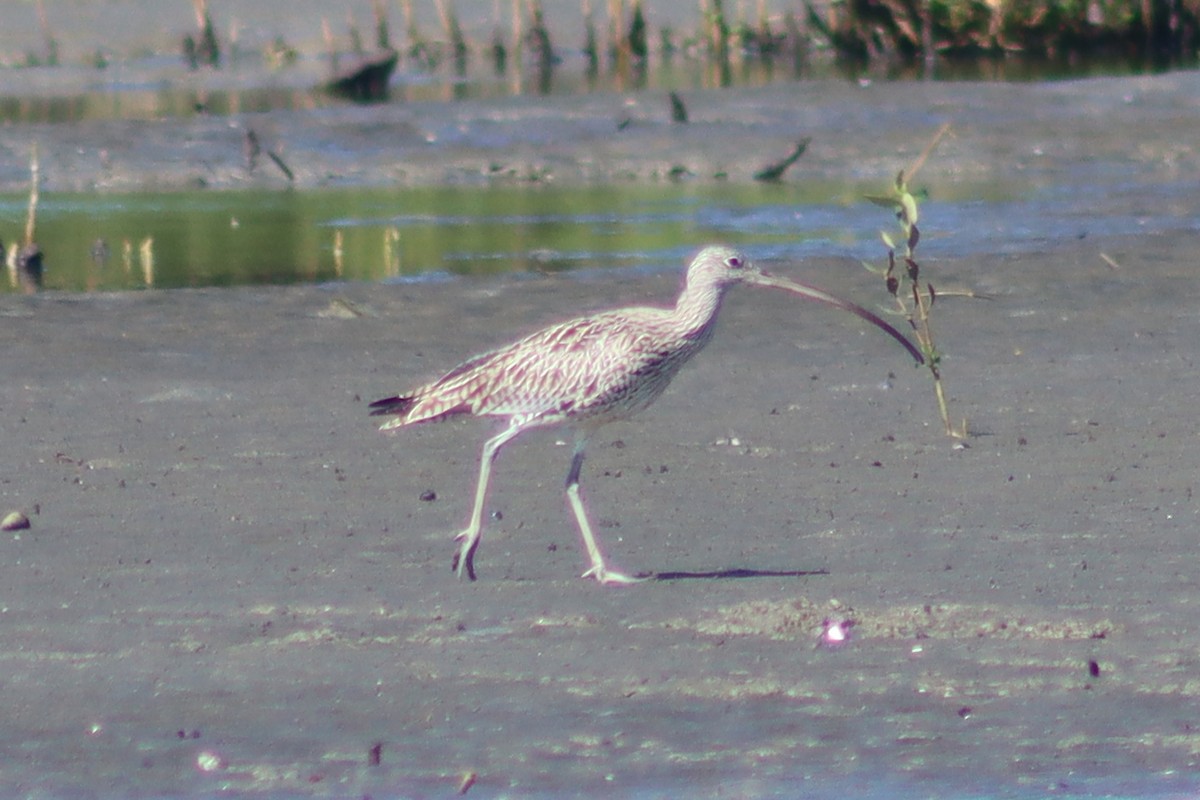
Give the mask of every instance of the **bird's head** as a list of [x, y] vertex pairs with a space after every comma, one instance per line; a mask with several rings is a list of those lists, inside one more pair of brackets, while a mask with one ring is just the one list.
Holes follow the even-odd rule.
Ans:
[[710, 245], [699, 252], [692, 261], [687, 272], [687, 280], [690, 285], [707, 284], [723, 288], [743, 281], [754, 282], [754, 276], [762, 276], [761, 271], [745, 254], [734, 248], [723, 245]]
[[844, 300], [815, 287], [764, 273], [743, 253], [735, 248], [723, 245], [710, 245], [699, 252], [693, 260], [687, 272], [687, 283], [691, 286], [708, 285], [722, 291], [738, 282], [780, 289], [848, 311], [875, 325], [902, 344], [918, 363], [924, 363], [924, 357], [908, 338], [876, 314], [856, 304]]

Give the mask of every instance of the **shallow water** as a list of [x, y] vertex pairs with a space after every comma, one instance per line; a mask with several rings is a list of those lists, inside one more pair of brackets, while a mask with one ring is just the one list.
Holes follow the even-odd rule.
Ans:
[[[761, 259], [789, 261], [814, 256], [843, 256], [872, 260], [883, 255], [878, 232], [891, 226], [888, 212], [861, 200], [884, 187], [807, 181], [804, 185], [690, 185], [685, 183], [558, 187], [523, 186], [328, 189], [308, 192], [274, 191], [48, 195], [38, 210], [39, 239], [47, 256], [42, 288], [73, 292], [166, 288], [370, 281], [436, 280], [454, 276], [603, 269], [674, 270], [703, 242], [732, 241]], [[931, 257], [966, 257], [986, 252], [1021, 253], [1066, 236], [1145, 234], [1192, 228], [1198, 223], [1171, 204], [1172, 196], [1187, 197], [1190, 185], [1158, 185], [1152, 207], [1135, 202], [1143, 193], [1134, 185], [1092, 191], [1079, 185], [1042, 187], [992, 184], [959, 184], [923, 203], [930, 233], [920, 247]], [[25, 212], [25, 198], [10, 197], [0, 202], [0, 218], [16, 231]], [[11, 269], [1, 291], [22, 291], [21, 280]], [[1097, 211], [1103, 212], [1103, 230], [1097, 228]]]
[[[809, 186], [804, 192], [777, 186], [700, 187], [631, 185], [614, 187], [343, 189], [308, 192], [192, 192], [159, 194], [50, 196], [39, 208], [39, 237], [47, 254], [44, 288], [77, 291], [322, 282], [341, 280], [426, 280], [455, 275], [558, 271], [603, 266], [676, 269], [693, 242], [728, 239], [773, 255], [843, 249], [861, 235], [853, 226], [889, 220], [866, 206], [850, 207], [855, 192], [848, 187]], [[0, 206], [0, 215], [17, 223], [24, 212], [24, 198], [11, 198]], [[840, 194], [844, 204], [830, 204], [830, 194]]]

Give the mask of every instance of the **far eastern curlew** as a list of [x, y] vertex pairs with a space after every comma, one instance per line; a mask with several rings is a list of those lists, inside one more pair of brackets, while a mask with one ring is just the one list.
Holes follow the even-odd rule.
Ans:
[[588, 439], [602, 424], [626, 418], [646, 408], [662, 393], [679, 369], [711, 340], [724, 294], [735, 284], [746, 283], [783, 289], [854, 313], [896, 338], [919, 363], [923, 357], [909, 340], [872, 312], [809, 286], [764, 274], [736, 249], [712, 245], [699, 253], [688, 267], [683, 289], [673, 308], [639, 307], [608, 311], [546, 327], [514, 343], [467, 360], [437, 380], [406, 393], [371, 403], [371, 414], [396, 416], [381, 426], [384, 431], [463, 414], [504, 418], [509, 426], [484, 444], [474, 505], [468, 526], [454, 540], [460, 542], [451, 569], [475, 579], [473, 559], [480, 542], [484, 509], [491, 469], [501, 448], [519, 434], [535, 428], [567, 424], [576, 430], [575, 446], [565, 490], [590, 560], [590, 567], [583, 575], [604, 584], [627, 583], [639, 580], [608, 569], [593, 534], [580, 493], [580, 474]]

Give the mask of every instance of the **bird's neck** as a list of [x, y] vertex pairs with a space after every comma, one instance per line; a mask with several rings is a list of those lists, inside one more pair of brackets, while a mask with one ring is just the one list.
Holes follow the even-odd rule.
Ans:
[[711, 337], [725, 293], [725, 288], [711, 284], [695, 285], [689, 282], [680, 294], [673, 313], [674, 321], [681, 336], [691, 339], [700, 339], [706, 341]]

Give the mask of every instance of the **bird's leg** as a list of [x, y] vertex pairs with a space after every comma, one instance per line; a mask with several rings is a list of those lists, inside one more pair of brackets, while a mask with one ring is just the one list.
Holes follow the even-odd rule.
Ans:
[[473, 559], [481, 538], [484, 507], [488, 489], [491, 469], [498, 455], [500, 448], [523, 429], [518, 425], [513, 425], [504, 431], [486, 442], [482, 451], [480, 471], [473, 511], [467, 528], [458, 534], [454, 540], [461, 543], [452, 560], [452, 568], [460, 579], [465, 571], [470, 580], [476, 580]]
[[635, 583], [645, 579], [628, 576], [608, 569], [593, 535], [580, 492], [579, 479], [585, 455], [587, 436], [581, 433], [577, 436], [573, 458], [566, 482], [566, 494], [575, 517], [591, 563], [590, 568], [581, 576], [595, 578], [599, 583], [607, 585]]

